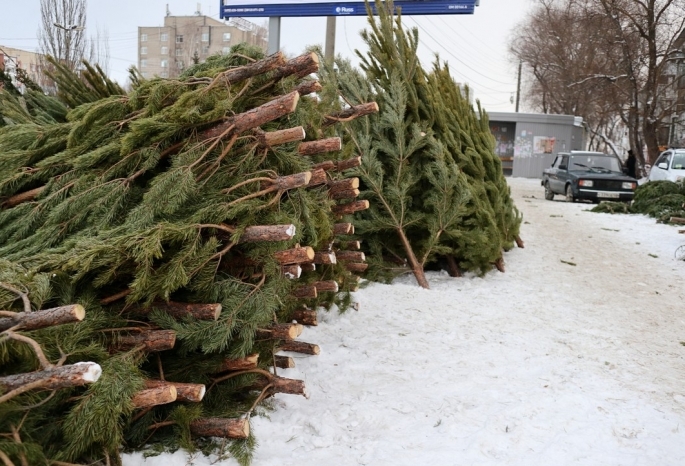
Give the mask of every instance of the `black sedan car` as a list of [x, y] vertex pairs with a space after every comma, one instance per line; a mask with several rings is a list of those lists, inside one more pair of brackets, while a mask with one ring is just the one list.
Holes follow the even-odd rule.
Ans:
[[551, 167], [544, 170], [541, 184], [545, 189], [545, 199], [552, 200], [556, 194], [564, 195], [569, 203], [578, 200], [589, 200], [597, 203], [602, 200], [623, 201], [631, 201], [638, 185], [637, 180], [624, 174], [620, 159], [614, 155], [597, 152], [573, 151], [566, 153], [558, 153]]

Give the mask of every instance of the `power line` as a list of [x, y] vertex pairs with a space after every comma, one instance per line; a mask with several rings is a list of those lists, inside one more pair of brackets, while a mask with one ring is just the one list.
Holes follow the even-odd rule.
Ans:
[[464, 62], [446, 48], [438, 41], [415, 19], [410, 18], [415, 22], [419, 28], [423, 31], [435, 42], [449, 55], [451, 56], [465, 67], [477, 74], [497, 84], [509, 85], [511, 84], [495, 80], [471, 67]]

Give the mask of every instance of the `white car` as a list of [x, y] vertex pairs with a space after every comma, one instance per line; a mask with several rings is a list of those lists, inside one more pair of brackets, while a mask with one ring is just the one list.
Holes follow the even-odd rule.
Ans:
[[685, 149], [668, 149], [661, 154], [649, 172], [649, 181], [664, 180], [675, 182], [682, 182], [685, 178]]

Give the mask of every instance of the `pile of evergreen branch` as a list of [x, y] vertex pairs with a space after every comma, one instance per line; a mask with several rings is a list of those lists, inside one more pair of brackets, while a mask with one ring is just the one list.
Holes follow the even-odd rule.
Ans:
[[[227, 451], [244, 464], [249, 463], [254, 441], [248, 422], [265, 397], [277, 392], [305, 394], [303, 383], [276, 376], [269, 368], [284, 364], [275, 353], [284, 348], [315, 352], [315, 345], [291, 341], [302, 329], [293, 320], [306, 323], [313, 315], [303, 305], [349, 304], [349, 295], [336, 293], [357, 287], [357, 279], [347, 268], [362, 269], [363, 253], [341, 250], [350, 246], [334, 236], [350, 234], [353, 228], [340, 219], [368, 205], [365, 201], [348, 202], [358, 194], [356, 179], [341, 179], [340, 171], [359, 165], [359, 157], [321, 152], [335, 149], [337, 123], [369, 111], [367, 107], [341, 109], [340, 102], [305, 97], [321, 86], [307, 77], [319, 67], [316, 55], [310, 53], [286, 62], [280, 54], [265, 58], [258, 49], [239, 45], [226, 56], [213, 57], [177, 79], [140, 80], [127, 95], [98, 70], [89, 68], [86, 80], [56, 66], [55, 79], [61, 81], [59, 99], [47, 98], [45, 107], [65, 110], [51, 119], [21, 103], [0, 131], [0, 306], [7, 330], [0, 326], [0, 416], [0, 459], [21, 464], [49, 464], [56, 462], [117, 465], [121, 448], [225, 448], [211, 437], [231, 437]], [[31, 371], [54, 370], [84, 361], [97, 363], [103, 372], [95, 384], [66, 386], [47, 381], [36, 390], [14, 392], [9, 381]], [[85, 318], [77, 322], [28, 328], [25, 318], [37, 310], [85, 309]], [[349, 262], [336, 264], [336, 251]]]
[[629, 204], [616, 202], [603, 202], [592, 209], [593, 212], [610, 213], [627, 213], [644, 214], [656, 218], [659, 223], [670, 223], [672, 217], [685, 218], [685, 184], [668, 181], [651, 181], [641, 185], [636, 189], [633, 202]]
[[361, 33], [370, 50], [366, 53], [357, 52], [362, 62], [362, 72], [353, 69], [347, 61], [337, 60], [336, 73], [328, 69], [325, 81], [329, 87], [329, 99], [337, 91], [356, 102], [377, 101], [381, 112], [367, 120], [354, 122], [346, 127], [351, 144], [366, 156], [357, 174], [362, 181], [362, 195], [371, 201], [371, 209], [357, 214], [357, 230], [370, 254], [369, 277], [391, 276], [401, 265], [408, 264], [421, 286], [428, 287], [423, 269], [444, 263], [453, 276], [464, 270], [485, 273], [495, 265], [503, 271], [503, 251], [512, 248], [515, 241], [522, 246], [518, 236], [521, 218], [513, 202], [497, 156], [486, 113], [479, 107], [474, 111], [467, 89], [458, 85], [450, 74], [448, 66], [437, 59], [430, 71], [423, 69], [417, 57], [418, 33], [416, 29], [405, 31], [399, 14], [393, 17], [393, 3], [376, 1], [377, 19], [369, 14], [369, 29]]

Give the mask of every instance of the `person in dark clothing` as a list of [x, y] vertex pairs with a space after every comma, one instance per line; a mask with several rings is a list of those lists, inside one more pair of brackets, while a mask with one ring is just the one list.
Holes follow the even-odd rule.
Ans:
[[636, 159], [632, 150], [628, 150], [628, 157], [626, 161], [627, 175], [631, 177], [636, 178]]

